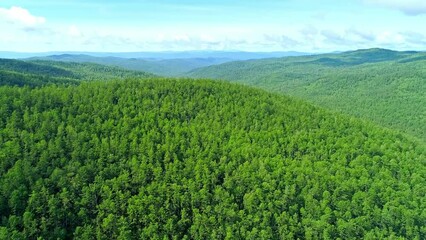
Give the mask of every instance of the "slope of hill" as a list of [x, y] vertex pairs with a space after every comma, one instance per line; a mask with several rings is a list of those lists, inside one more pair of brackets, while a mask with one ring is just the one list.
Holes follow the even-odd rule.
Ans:
[[25, 86], [32, 87], [38, 87], [51, 84], [72, 85], [78, 84], [80, 80], [79, 79], [62, 77], [52, 77], [48, 75], [32, 74], [16, 72], [12, 71], [0, 70], [0, 86], [17, 86], [21, 87]]
[[421, 139], [426, 140], [426, 71], [426, 54], [414, 52], [398, 52], [382, 49], [367, 49], [337, 54], [257, 60], [227, 63], [195, 70], [189, 73], [188, 76], [216, 79], [222, 79], [252, 85], [279, 92], [283, 92], [289, 95], [308, 100], [316, 104], [352, 115], [372, 120], [384, 126], [397, 129]]
[[222, 82], [154, 79], [142, 81], [131, 80], [123, 81], [88, 82], [75, 86], [49, 86], [33, 89], [2, 86], [0, 93], [0, 239], [226, 239], [341, 239], [426, 238], [426, 223], [425, 178], [426, 174], [425, 147], [409, 140], [403, 136], [354, 119], [330, 113], [296, 100], [254, 89]]
[[47, 66], [51, 66], [64, 69], [72, 72], [78, 78], [86, 80], [94, 80], [98, 79], [107, 80], [119, 79], [134, 78], [147, 78], [154, 77], [154, 74], [141, 71], [137, 71], [129, 70], [118, 67], [102, 65], [103, 64], [89, 63], [63, 62], [39, 60], [35, 60], [30, 63]]
[[71, 72], [64, 69], [58, 68], [54, 66], [48, 65], [42, 65], [33, 63], [29, 63], [24, 61], [9, 59], [0, 59], [0, 70], [6, 71], [17, 72], [23, 74], [46, 75], [53, 77], [64, 77], [73, 78], [74, 74]]
[[154, 75], [142, 72], [131, 71], [114, 67], [110, 67], [102, 65], [87, 63], [65, 63], [50, 61], [30, 61], [32, 62], [8, 59], [0, 59], [0, 86], [4, 85], [37, 87], [49, 84], [77, 84], [83, 80], [103, 79], [106, 80], [132, 78], [137, 77], [144, 78], [153, 77]]

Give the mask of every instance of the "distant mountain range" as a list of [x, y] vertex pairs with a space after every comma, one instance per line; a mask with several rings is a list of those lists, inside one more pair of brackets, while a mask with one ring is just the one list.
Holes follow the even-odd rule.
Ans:
[[0, 58], [13, 58], [29, 60], [41, 60], [85, 63], [87, 62], [121, 67], [130, 70], [144, 71], [164, 76], [179, 76], [195, 69], [219, 64], [228, 62], [255, 59], [272, 58], [307, 55], [307, 53], [295, 52], [247, 52], [205, 51], [188, 51], [186, 52], [140, 52], [118, 53], [75, 52], [59, 52], [37, 53], [28, 53], [0, 52]]
[[259, 59], [264, 58], [309, 55], [309, 53], [298, 52], [294, 51], [272, 52], [254, 52], [232, 51], [189, 51], [175, 52], [171, 51], [163, 52], [71, 52], [67, 51], [61, 52], [44, 52], [36, 53], [16, 52], [0, 51], [0, 58], [20, 58], [43, 57], [55, 55], [86, 55], [94, 57], [109, 57], [130, 58], [153, 59], [175, 59], [206, 58], [217, 58], [237, 60]]
[[94, 63], [119, 67], [129, 70], [143, 71], [165, 76], [178, 76], [195, 69], [219, 64], [234, 61], [233, 59], [225, 58], [192, 58], [170, 59], [148, 59], [132, 58], [110, 57], [98, 57], [80, 54], [81, 55], [63, 54], [61, 55], [56, 55], [41, 57], [36, 57], [25, 59], [28, 61], [40, 60], [49, 61], [72, 62], [85, 63]]

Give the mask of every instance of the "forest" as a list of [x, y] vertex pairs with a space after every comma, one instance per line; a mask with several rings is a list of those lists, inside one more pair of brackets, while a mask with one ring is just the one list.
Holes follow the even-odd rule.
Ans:
[[426, 27], [426, 0], [179, 0], [88, 0], [0, 0], [0, 240], [334, 240], [426, 240]]
[[133, 78], [144, 78], [156, 76], [152, 74], [144, 72], [127, 70], [112, 66], [107, 66], [98, 64], [90, 63], [63, 62], [40, 60], [30, 61], [26, 61], [10, 59], [0, 59], [0, 86], [18, 86], [39, 87], [52, 84], [63, 85], [77, 85], [83, 81], [101, 80], [105, 81], [110, 80]]
[[[369, 239], [426, 239], [426, 148], [424, 144], [403, 133], [379, 126], [371, 122], [333, 112], [292, 97], [222, 81], [159, 78], [150, 74], [86, 63], [34, 62], [11, 61], [7, 64], [1, 62], [0, 112], [0, 239]], [[8, 82], [17, 73], [22, 80]]]
[[186, 76], [202, 78], [227, 80], [257, 87], [305, 100], [315, 105], [327, 108], [333, 111], [368, 120], [385, 127], [400, 131], [426, 143], [426, 83], [425, 79], [426, 71], [426, 52], [400, 52], [383, 49], [366, 49], [341, 53], [282, 58], [276, 58], [226, 63], [194, 70]]

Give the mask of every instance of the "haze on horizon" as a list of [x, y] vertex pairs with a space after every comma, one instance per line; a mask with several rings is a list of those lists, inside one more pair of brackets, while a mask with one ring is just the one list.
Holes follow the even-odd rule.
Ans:
[[345, 1], [331, 0], [316, 1], [310, 0], [237, 0], [233, 1], [219, 0], [208, 0], [204, 1], [188, 0], [177, 1], [169, 0], [144, 0], [102, 1], [64, 0], [60, 1], [46, 0], [35, 1], [27, 0], [1, 0], [0, 5], [0, 29], [4, 32], [0, 36], [0, 51], [35, 52], [63, 51], [120, 52], [145, 51], [186, 51], [190, 50], [247, 51], [283, 51], [320, 52], [341, 51], [377, 47], [398, 50], [426, 50], [426, 30], [422, 25], [426, 20], [426, 1], [420, 0], [349, 0]]

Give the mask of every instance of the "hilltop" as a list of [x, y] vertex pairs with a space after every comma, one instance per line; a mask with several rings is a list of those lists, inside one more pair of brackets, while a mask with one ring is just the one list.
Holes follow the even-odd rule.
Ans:
[[300, 239], [397, 238], [426, 239], [425, 164], [425, 148], [402, 135], [359, 120], [331, 113], [291, 98], [251, 88], [223, 82], [188, 80], [152, 79], [148, 80], [92, 81], [70, 86], [52, 85], [36, 88], [0, 86], [0, 239], [62, 239], [66, 238], [89, 239]]

